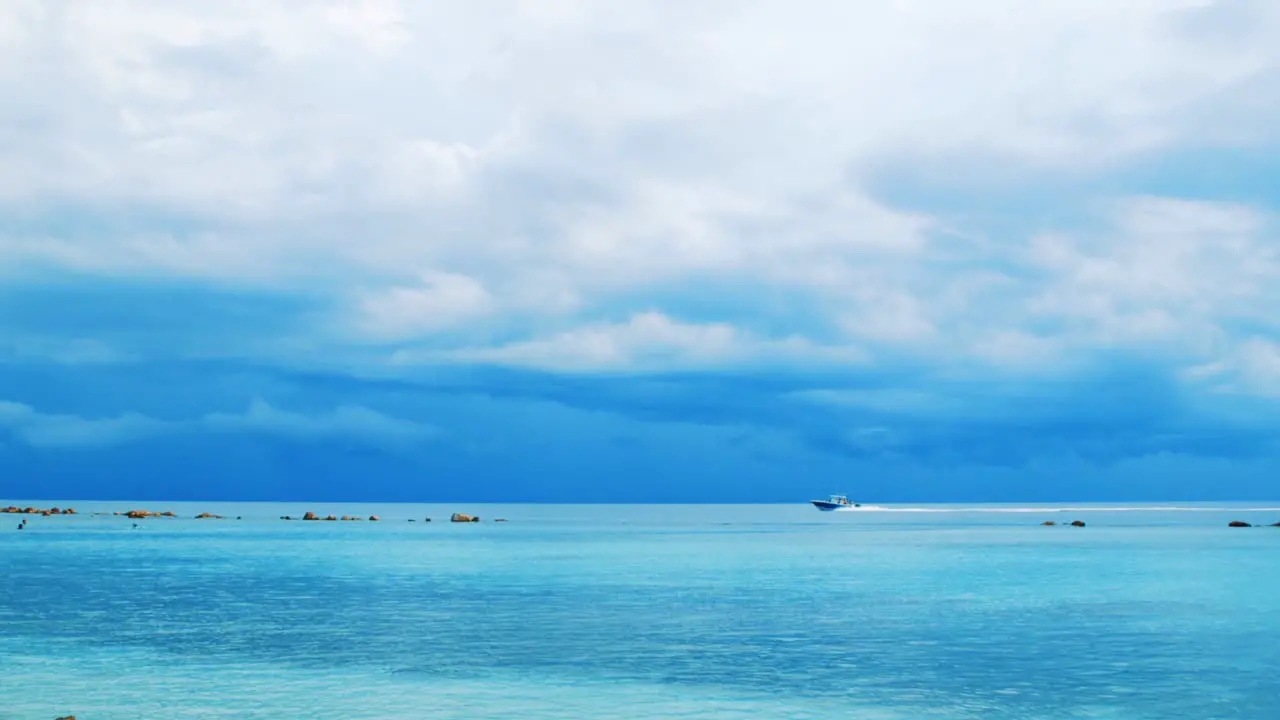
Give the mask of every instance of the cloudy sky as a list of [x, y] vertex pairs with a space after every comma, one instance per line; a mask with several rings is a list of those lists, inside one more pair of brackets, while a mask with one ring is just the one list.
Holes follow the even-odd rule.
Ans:
[[354, 0], [5, 0], [0, 18], [0, 497], [51, 498], [684, 501], [794, 501], [841, 490], [868, 501], [1214, 499], [1280, 497], [1280, 4], [1269, 0], [931, 0], [642, 2]]

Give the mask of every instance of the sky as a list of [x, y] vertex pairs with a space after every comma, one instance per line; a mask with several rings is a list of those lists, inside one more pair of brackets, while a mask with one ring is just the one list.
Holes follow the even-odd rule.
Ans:
[[1025, 502], [1280, 499], [1280, 10], [1274, 0], [896, 0], [755, 2], [436, 0], [6, 0], [0, 8], [0, 498], [546, 502], [799, 502], [838, 491], [865, 502]]

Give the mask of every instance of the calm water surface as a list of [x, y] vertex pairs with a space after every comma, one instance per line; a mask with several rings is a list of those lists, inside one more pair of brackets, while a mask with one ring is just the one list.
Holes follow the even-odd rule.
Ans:
[[[19, 532], [15, 515], [0, 517], [0, 720], [47, 720], [72, 712], [83, 720], [154, 718], [876, 718], [1132, 718], [1137, 719], [1280, 718], [1280, 528], [1228, 529], [1227, 521], [1280, 522], [1280, 509], [1117, 510], [938, 506], [925, 511], [823, 514], [803, 506], [360, 506], [149, 503], [187, 517], [137, 522], [111, 516], [37, 517]], [[383, 516], [382, 523], [286, 523], [276, 517], [306, 512]], [[442, 523], [454, 509], [482, 515], [478, 526]], [[80, 512], [122, 510], [122, 504], [78, 502]], [[1088, 528], [1040, 527], [1045, 519], [1087, 521]], [[242, 520], [189, 520], [205, 509]]]

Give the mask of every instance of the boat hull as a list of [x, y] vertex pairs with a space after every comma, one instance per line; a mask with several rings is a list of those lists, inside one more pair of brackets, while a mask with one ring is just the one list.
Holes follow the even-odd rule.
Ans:
[[826, 512], [844, 510], [850, 510], [854, 508], [854, 506], [824, 501], [812, 501], [812, 504], [820, 510]]

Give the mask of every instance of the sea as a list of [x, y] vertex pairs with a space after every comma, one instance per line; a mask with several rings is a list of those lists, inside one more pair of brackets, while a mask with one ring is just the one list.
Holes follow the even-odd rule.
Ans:
[[[1234, 519], [1261, 525], [1280, 522], [1280, 503], [1137, 506], [889, 506], [877, 511], [822, 513], [807, 505], [377, 505], [55, 502], [8, 500], [0, 504], [75, 506], [80, 515], [51, 517], [0, 516], [0, 720], [269, 719], [566, 718], [1009, 719], [1280, 719], [1280, 527], [1228, 528]], [[379, 522], [289, 522], [306, 512], [381, 517]], [[138, 507], [173, 511], [180, 517], [133, 520], [109, 514]], [[449, 523], [453, 511], [479, 515], [479, 523]], [[227, 518], [194, 520], [200, 511]]]

